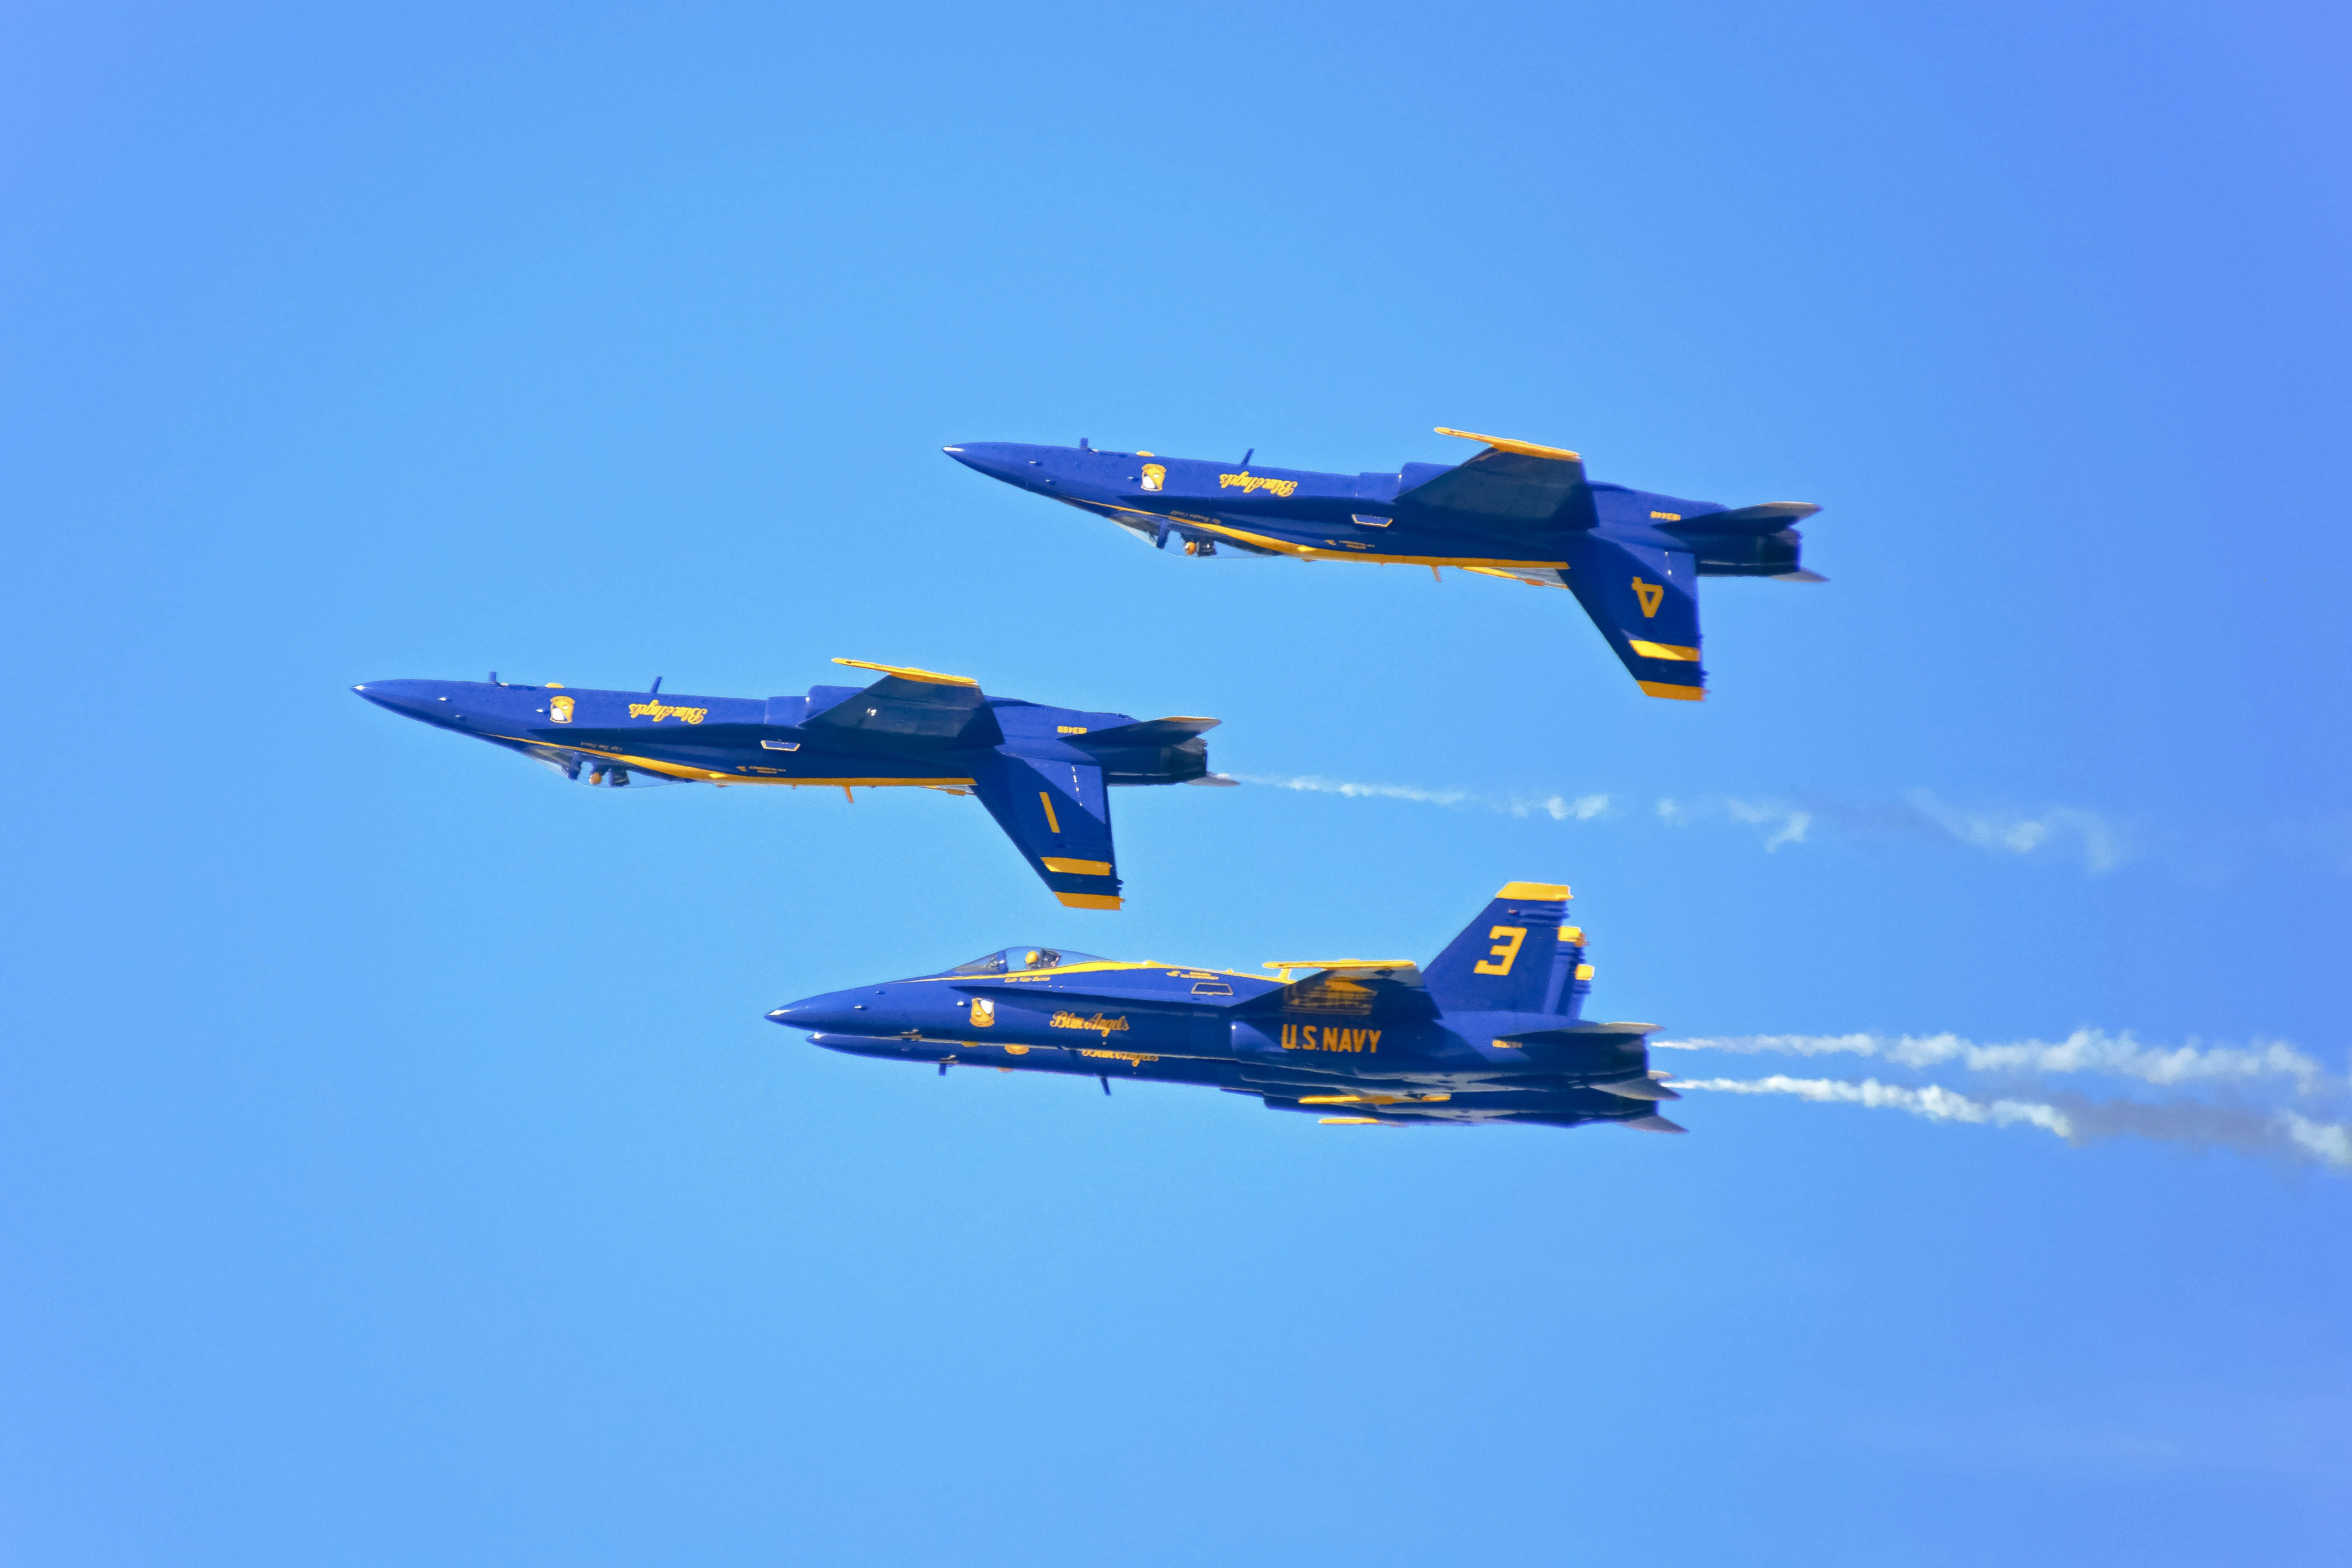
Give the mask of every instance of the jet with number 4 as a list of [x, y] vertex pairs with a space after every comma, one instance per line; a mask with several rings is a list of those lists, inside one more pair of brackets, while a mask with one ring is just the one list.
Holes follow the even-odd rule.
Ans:
[[1272, 977], [1033, 947], [1006, 949], [935, 973], [809, 997], [769, 1013], [772, 1022], [809, 1033], [812, 1044], [853, 1055], [908, 1062], [1097, 1077], [1108, 1094], [1112, 1078], [1210, 1087], [1258, 1098], [1268, 1109], [1318, 1113], [1328, 1124], [1411, 1125], [1514, 1122], [1565, 1126], [1601, 1122], [1654, 1131], [1685, 1131], [1657, 1113], [1656, 1101], [1680, 1098], [1647, 1064], [1648, 1023], [1583, 1022], [1579, 1015], [1592, 976], [1581, 929], [1564, 923], [1570, 889], [1559, 884], [1508, 883], [1424, 971], [1410, 960], [1274, 961]]
[[423, 680], [373, 681], [353, 689], [384, 709], [518, 752], [575, 781], [608, 788], [677, 784], [841, 788], [919, 787], [975, 795], [1065, 906], [1112, 910], [1121, 907], [1107, 786], [1234, 782], [1208, 770], [1203, 734], [1220, 720], [1179, 716], [1139, 721], [1125, 714], [1077, 710], [985, 695], [971, 679], [841, 658], [833, 662], [882, 674], [868, 687], [813, 686], [805, 696], [741, 699], [662, 696], [658, 679], [646, 693], [500, 683]]
[[1177, 542], [1189, 556], [1235, 554], [1446, 567], [1572, 592], [1645, 694], [1696, 701], [1706, 695], [1696, 596], [1700, 577], [1759, 576], [1799, 582], [1825, 581], [1801, 566], [1798, 521], [1821, 510], [1811, 503], [1770, 502], [1736, 509], [1589, 480], [1578, 452], [1439, 427], [1436, 433], [1484, 443], [1484, 449], [1459, 466], [1408, 462], [1396, 473], [1337, 474], [1252, 467], [1254, 450], [1238, 464], [1076, 447], [979, 442], [944, 448], [959, 461], [990, 476], [1105, 518], [1165, 549]]

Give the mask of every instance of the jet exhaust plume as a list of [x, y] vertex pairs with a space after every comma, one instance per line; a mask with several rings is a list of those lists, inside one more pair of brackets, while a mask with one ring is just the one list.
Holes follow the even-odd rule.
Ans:
[[[2352, 1175], [2352, 1129], [2340, 1120], [2352, 1084], [2288, 1042], [2258, 1040], [2248, 1045], [2149, 1047], [2130, 1035], [2084, 1028], [2060, 1041], [1973, 1042], [1948, 1033], [1930, 1036], [1756, 1036], [1651, 1041], [1653, 1048], [1741, 1056], [1853, 1057], [1900, 1068], [1955, 1068], [1992, 1078], [2002, 1092], [1969, 1094], [1941, 1085], [1773, 1074], [1760, 1078], [1693, 1077], [1671, 1079], [1676, 1088], [1748, 1095], [1786, 1095], [1814, 1102], [1899, 1110], [1930, 1121], [2037, 1127], [2076, 1145], [2124, 1135], [2186, 1145], [2222, 1147]], [[2052, 1085], [2096, 1077], [2123, 1080], [2135, 1091], [2103, 1097]]]
[[2298, 1093], [2317, 1093], [2330, 1087], [2332, 1079], [2317, 1060], [2283, 1041], [2258, 1041], [2246, 1047], [2184, 1045], [2169, 1048], [2142, 1045], [2127, 1031], [2116, 1035], [2084, 1027], [2054, 1043], [2033, 1040], [1982, 1045], [1948, 1033], [1923, 1037], [1856, 1034], [1834, 1036], [1751, 1036], [1652, 1041], [1653, 1047], [1800, 1056], [1852, 1055], [1924, 1068], [1955, 1063], [1971, 1071], [2003, 1073], [2030, 1078], [2076, 1073], [2106, 1074], [2164, 1088], [2205, 1084], [2244, 1085], [2282, 1079], [2293, 1082]]
[[[1712, 822], [1759, 829], [1765, 852], [1822, 841], [1825, 837], [1861, 841], [1900, 839], [1958, 844], [1985, 852], [2023, 858], [2072, 849], [2088, 875], [2101, 875], [2131, 859], [2133, 849], [2120, 828], [2095, 812], [2058, 805], [2035, 813], [1952, 806], [1925, 789], [1915, 789], [1895, 801], [1866, 805], [1809, 796], [1796, 801], [1734, 796], [1692, 800], [1661, 796], [1651, 807], [1658, 825], [1680, 827]], [[1461, 787], [1438, 788], [1343, 780], [1318, 775], [1235, 775], [1245, 783], [1347, 798], [1394, 800], [1451, 807], [1470, 805], [1523, 817], [1543, 815], [1557, 820], [1585, 821], [1616, 813], [1611, 794], [1500, 795]]]
[[1761, 1079], [1674, 1079], [1668, 1085], [1679, 1090], [1710, 1090], [1748, 1095], [1786, 1094], [1811, 1101], [1900, 1110], [1930, 1121], [2036, 1126], [2075, 1145], [2124, 1135], [2189, 1145], [2226, 1147], [2352, 1175], [2352, 1128], [2304, 1116], [2294, 1110], [2263, 1111], [2198, 1101], [2152, 1102], [2058, 1095], [2049, 1102], [1977, 1099], [1932, 1084], [1916, 1089], [1870, 1079], [1860, 1081], [1773, 1075]]

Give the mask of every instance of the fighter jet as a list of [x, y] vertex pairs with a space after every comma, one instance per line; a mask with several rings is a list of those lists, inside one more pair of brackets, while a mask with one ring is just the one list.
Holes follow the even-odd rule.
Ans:
[[518, 752], [577, 782], [614, 789], [680, 783], [839, 788], [853, 802], [856, 788], [917, 787], [977, 796], [1063, 905], [1116, 910], [1121, 900], [1106, 785], [1234, 783], [1207, 770], [1204, 733], [1221, 721], [1181, 716], [1139, 721], [1125, 714], [1076, 710], [984, 695], [973, 679], [839, 658], [835, 663], [883, 673], [866, 688], [815, 686], [804, 696], [745, 699], [663, 696], [658, 679], [644, 693], [501, 682], [382, 680], [353, 688], [362, 697], [393, 711]]
[[1761, 576], [1802, 583], [1826, 580], [1801, 566], [1798, 521], [1822, 510], [1811, 503], [1770, 502], [1737, 509], [1588, 480], [1578, 452], [1437, 426], [1436, 433], [1484, 443], [1484, 449], [1460, 466], [1406, 462], [1399, 472], [1348, 475], [1252, 467], [1253, 449], [1238, 464], [1075, 447], [977, 442], [943, 448], [960, 462], [997, 479], [1110, 520], [1162, 549], [1180, 542], [1186, 555], [1241, 554], [1446, 567], [1572, 592], [1645, 694], [1696, 701], [1706, 695], [1696, 597], [1701, 576]]
[[1327, 1125], [1388, 1125], [1517, 1122], [1567, 1127], [1601, 1121], [1655, 1132], [1685, 1131], [1657, 1113], [1655, 1101], [1680, 1098], [1648, 1068], [1646, 1023], [1580, 1021], [1580, 1010], [1592, 976], [1581, 929], [1564, 923], [1570, 889], [1561, 884], [1509, 882], [1424, 971], [1407, 959], [1268, 962], [1273, 977], [1035, 947], [1007, 948], [936, 973], [809, 997], [766, 1015], [827, 1049], [885, 1059], [1044, 1072], [1123, 1079], [1203, 1086], [1256, 1097], [1270, 1110], [1317, 1113]]

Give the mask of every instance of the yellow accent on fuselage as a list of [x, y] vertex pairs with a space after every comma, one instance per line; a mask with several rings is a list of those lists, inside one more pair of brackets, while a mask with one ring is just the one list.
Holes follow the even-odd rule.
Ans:
[[1697, 647], [1669, 645], [1635, 638], [1629, 638], [1629, 646], [1639, 656], [1656, 659], [1696, 662], [1701, 658]]
[[1580, 461], [1580, 454], [1570, 450], [1444, 427], [1433, 427], [1434, 433], [1442, 435], [1482, 442], [1499, 450], [1533, 457], [1570, 461]]
[[1705, 696], [1704, 688], [1646, 680], [1637, 680], [1637, 685], [1644, 693], [1653, 697], [1687, 700], [1702, 700]]
[[1113, 868], [1111, 862], [1054, 857], [1041, 857], [1041, 864], [1050, 871], [1066, 874], [1106, 876], [1112, 874]]
[[835, 658], [831, 661], [847, 667], [875, 670], [889, 675], [914, 681], [978, 688], [979, 682], [974, 679], [944, 674], [907, 667], [895, 667], [850, 658]]
[[1462, 569], [1476, 574], [1521, 583], [1527, 585], [1565, 588], [1567, 584], [1559, 582], [1527, 576], [1517, 571], [1485, 566], [1466, 566]]
[[1268, 961], [1262, 967], [1286, 972], [1303, 969], [1334, 970], [1395, 969], [1415, 967], [1415, 960], [1359, 960], [1350, 959], [1331, 961]]
[[1355, 553], [1302, 545], [1218, 523], [1187, 519], [1189, 525], [1207, 530], [1267, 550], [1302, 559], [1429, 565], [1433, 567], [1449, 565], [1475, 570], [1517, 567], [1528, 569], [1568, 569], [1570, 563], [1563, 561], [1517, 561], [1502, 558], [1441, 557], [1385, 553]]
[[889, 778], [864, 777], [765, 776], [727, 773], [573, 742], [510, 736], [492, 736], [527, 745], [541, 745], [602, 757], [632, 767], [689, 782], [793, 787], [919, 787], [968, 790], [977, 785], [974, 777]]

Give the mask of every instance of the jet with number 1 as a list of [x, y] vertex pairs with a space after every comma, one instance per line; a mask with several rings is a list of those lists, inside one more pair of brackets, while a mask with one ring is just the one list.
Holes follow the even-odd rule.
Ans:
[[1576, 451], [1439, 427], [1436, 432], [1484, 443], [1484, 450], [1458, 466], [1407, 462], [1399, 472], [1349, 475], [1251, 467], [1251, 453], [1237, 464], [1074, 447], [975, 442], [944, 448], [960, 462], [992, 477], [1108, 519], [1164, 548], [1178, 541], [1188, 556], [1223, 553], [1445, 566], [1572, 592], [1645, 694], [1696, 701], [1705, 696], [1697, 604], [1698, 578], [1756, 575], [1804, 583], [1825, 580], [1801, 566], [1797, 522], [1821, 510], [1811, 503], [1771, 502], [1735, 509], [1589, 480]]
[[833, 662], [882, 673], [867, 687], [813, 686], [805, 696], [740, 699], [662, 695], [658, 679], [646, 693], [504, 683], [428, 680], [372, 681], [354, 690], [389, 710], [521, 753], [574, 781], [608, 788], [677, 784], [842, 788], [923, 787], [955, 795], [974, 795], [1061, 902], [1075, 909], [1120, 908], [1107, 785], [1233, 784], [1207, 768], [1204, 735], [1219, 720], [1181, 716], [1139, 721], [1125, 714], [1069, 710], [984, 694], [972, 679], [844, 658]]

